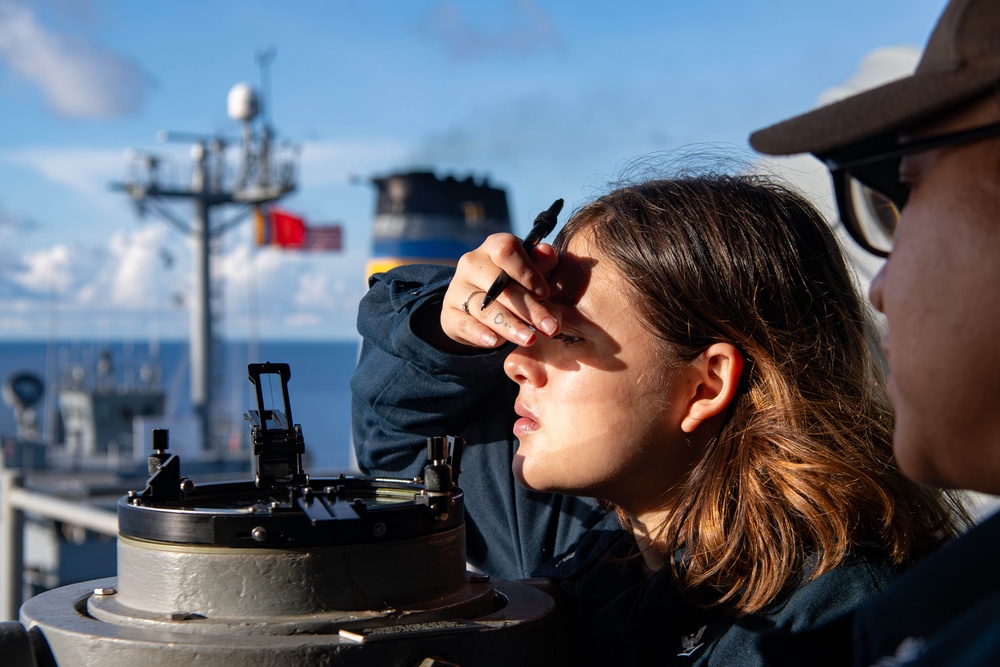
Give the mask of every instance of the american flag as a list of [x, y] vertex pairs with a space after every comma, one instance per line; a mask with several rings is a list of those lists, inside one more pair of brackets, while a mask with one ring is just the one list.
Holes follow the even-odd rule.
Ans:
[[327, 250], [338, 251], [342, 250], [343, 235], [342, 226], [338, 224], [333, 225], [315, 226], [306, 226], [305, 242], [302, 247], [306, 249], [315, 250]]

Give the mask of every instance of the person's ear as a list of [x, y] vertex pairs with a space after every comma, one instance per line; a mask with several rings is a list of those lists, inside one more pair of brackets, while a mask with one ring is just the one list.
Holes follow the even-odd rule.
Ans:
[[693, 433], [701, 423], [723, 413], [729, 405], [735, 395], [741, 378], [743, 367], [743, 357], [737, 348], [729, 343], [715, 343], [694, 359], [686, 369], [691, 389], [686, 411], [681, 422], [681, 429], [687, 433]]

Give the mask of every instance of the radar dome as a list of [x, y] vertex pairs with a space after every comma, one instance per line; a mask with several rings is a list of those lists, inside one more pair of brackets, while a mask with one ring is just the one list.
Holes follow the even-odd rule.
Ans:
[[16, 409], [24, 409], [32, 407], [44, 397], [44, 385], [41, 379], [32, 372], [22, 371], [14, 374], [7, 378], [2, 387], [2, 395], [5, 402]]
[[228, 114], [232, 119], [240, 121], [250, 121], [259, 113], [259, 106], [257, 94], [251, 85], [246, 83], [238, 83], [230, 89], [227, 99], [227, 108]]

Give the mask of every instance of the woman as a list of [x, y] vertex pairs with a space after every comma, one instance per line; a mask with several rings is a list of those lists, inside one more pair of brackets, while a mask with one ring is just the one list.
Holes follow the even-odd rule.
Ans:
[[[953, 536], [960, 527], [945, 498], [904, 478], [891, 463], [891, 419], [866, 342], [866, 313], [834, 238], [817, 212], [801, 197], [758, 176], [705, 176], [648, 182], [615, 190], [576, 212], [551, 246], [540, 245], [528, 256], [511, 236], [497, 235], [463, 258], [446, 288], [424, 273], [407, 278], [407, 268], [373, 280], [388, 287], [388, 298], [368, 295], [358, 321], [366, 346], [354, 380], [358, 458], [368, 472], [393, 473], [422, 457], [400, 434], [428, 427], [468, 437], [477, 453], [462, 464], [473, 536], [469, 552], [493, 558], [512, 553], [518, 566], [535, 566], [527, 555], [570, 546], [563, 557], [530, 571], [556, 579], [587, 634], [586, 657], [682, 664], [757, 664], [756, 639], [763, 632], [795, 630], [826, 620], [877, 592], [898, 571]], [[517, 384], [516, 420], [505, 441], [497, 432], [509, 423], [495, 345], [516, 343], [503, 362], [504, 373]], [[365, 392], [380, 354], [411, 372], [392, 388]], [[614, 508], [621, 530], [584, 512], [582, 501], [565, 507], [566, 496], [595, 498]], [[496, 302], [481, 310], [481, 294], [502, 269], [514, 279]], [[497, 459], [512, 461], [513, 476], [530, 492], [513, 490]]]

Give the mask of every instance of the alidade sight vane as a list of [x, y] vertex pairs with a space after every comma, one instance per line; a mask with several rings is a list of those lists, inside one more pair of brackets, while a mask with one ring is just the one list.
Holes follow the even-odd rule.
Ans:
[[[301, 460], [305, 450], [301, 426], [293, 423], [287, 383], [290, 378], [290, 366], [286, 363], [250, 363], [248, 367], [249, 380], [255, 387], [258, 410], [250, 410], [244, 416], [251, 424], [251, 438], [255, 460], [255, 483], [258, 488], [269, 489], [295, 486], [308, 484], [308, 476], [303, 472]], [[277, 376], [280, 381], [283, 410], [266, 407], [262, 380], [263, 376]]]

